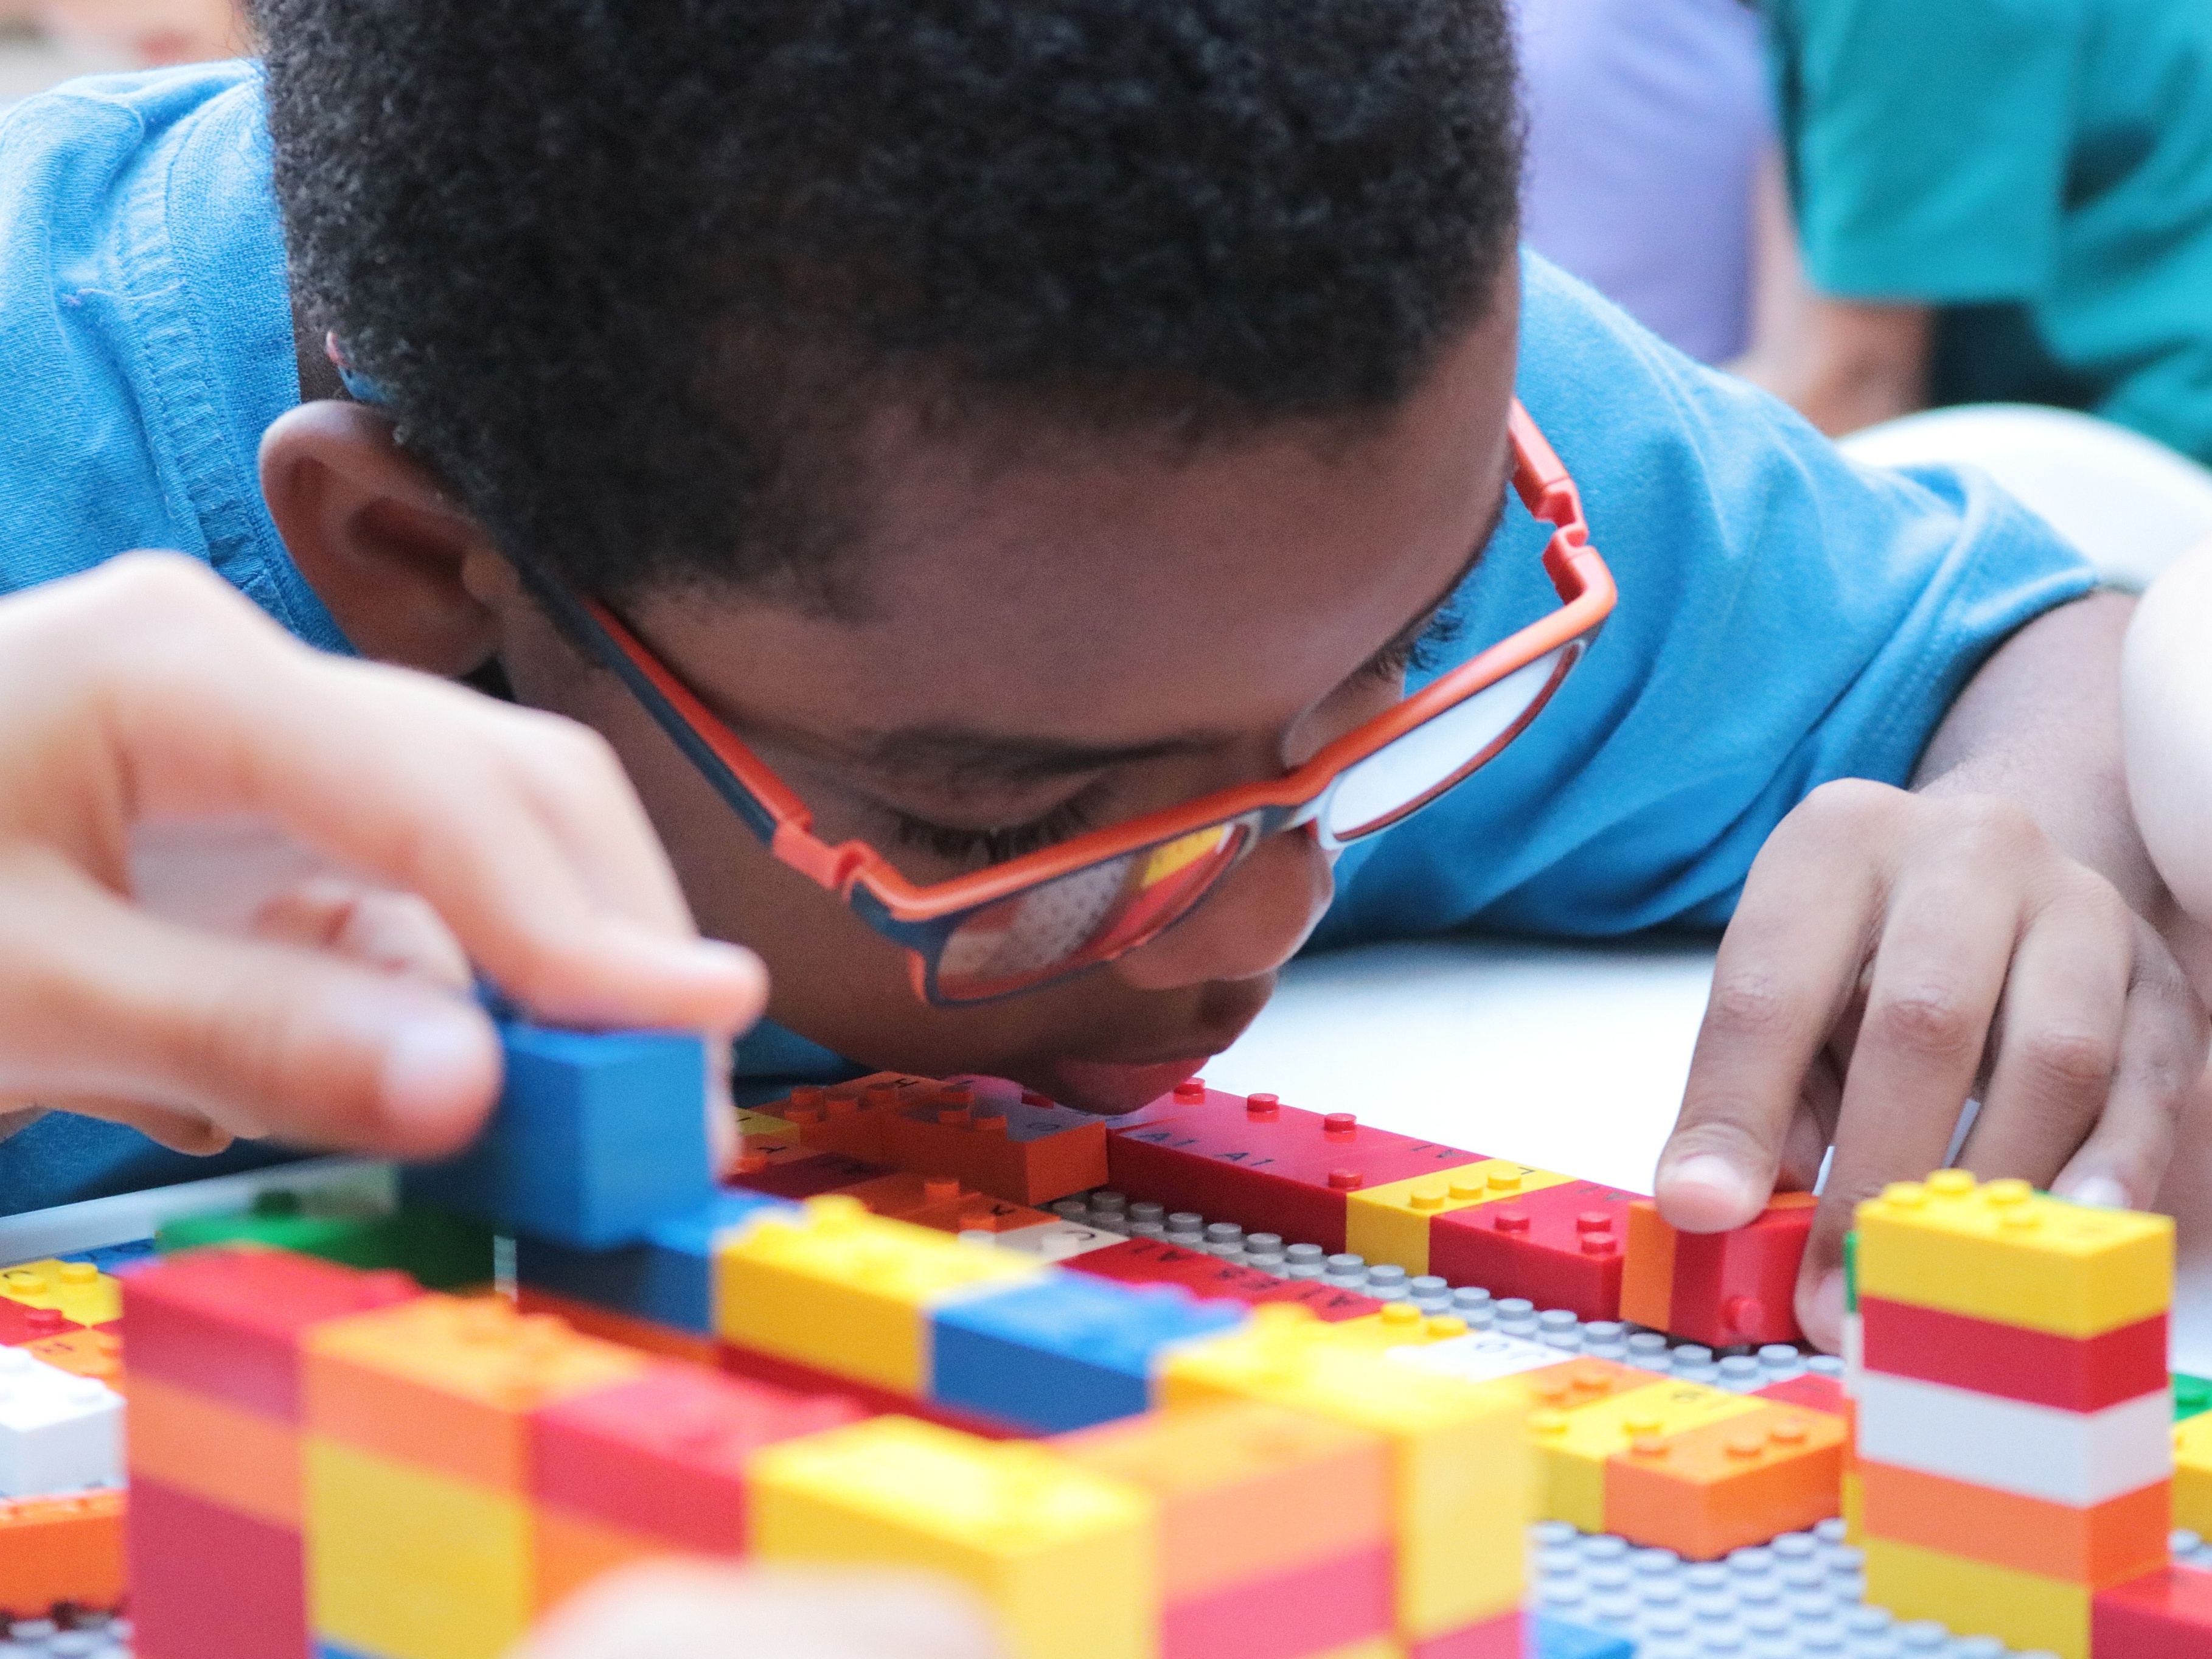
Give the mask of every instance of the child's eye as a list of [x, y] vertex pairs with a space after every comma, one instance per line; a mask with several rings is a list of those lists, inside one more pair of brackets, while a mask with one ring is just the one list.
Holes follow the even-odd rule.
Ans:
[[1398, 682], [1412, 673], [1431, 674], [1446, 666], [1448, 649], [1464, 633], [1465, 621], [1455, 605], [1449, 605], [1435, 615], [1427, 629], [1414, 638], [1394, 644], [1370, 662], [1367, 672], [1374, 678], [1387, 683]]
[[1004, 828], [977, 830], [945, 826], [895, 811], [895, 838], [899, 845], [922, 848], [949, 863], [981, 867], [1006, 862], [1070, 838], [1089, 827], [1089, 808], [1080, 796], [1028, 823]]

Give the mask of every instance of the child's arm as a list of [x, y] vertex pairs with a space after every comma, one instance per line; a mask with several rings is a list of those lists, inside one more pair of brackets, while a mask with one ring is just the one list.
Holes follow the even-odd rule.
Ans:
[[2212, 544], [2206, 544], [2178, 562], [2143, 595], [2128, 633], [2123, 674], [2124, 718], [2130, 793], [2148, 853], [2175, 899], [2200, 924], [2212, 925]]
[[310, 1145], [417, 1155], [449, 1150], [471, 1134], [496, 1091], [499, 1052], [488, 1021], [466, 994], [472, 962], [537, 1015], [583, 1024], [670, 1025], [733, 1035], [759, 1013], [765, 978], [749, 952], [698, 938], [672, 872], [611, 751], [584, 729], [408, 672], [322, 655], [296, 643], [202, 565], [165, 556], [135, 556], [0, 603], [0, 1132], [42, 1106], [130, 1122], [183, 1151], [216, 1151], [234, 1135], [275, 1135]]
[[2120, 647], [2132, 605], [2100, 594], [2051, 611], [2021, 630], [1980, 669], [1935, 733], [1910, 792], [1856, 781], [1826, 785], [1784, 820], [1754, 865], [1722, 950], [1680, 1119], [1660, 1163], [1657, 1194], [1677, 1224], [1705, 1231], [1747, 1221], [1775, 1183], [1809, 1187], [1832, 1135], [1835, 1152], [1797, 1297], [1804, 1328], [1831, 1346], [1840, 1334], [1842, 1240], [1857, 1200], [1943, 1164], [1963, 1100], [1978, 1096], [1984, 1105], [1958, 1160], [1984, 1176], [2016, 1176], [2088, 1202], [2148, 1206], [2172, 1156], [2178, 1122], [2206, 1060], [2203, 1006], [2174, 955], [2188, 932], [2136, 832], [2122, 773]]

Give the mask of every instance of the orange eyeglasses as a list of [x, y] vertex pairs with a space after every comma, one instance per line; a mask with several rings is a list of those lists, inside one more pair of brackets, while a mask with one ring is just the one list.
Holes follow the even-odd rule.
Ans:
[[1578, 491], [1539, 429], [1516, 402], [1510, 418], [1516, 489], [1532, 515], [1554, 526], [1542, 558], [1561, 606], [1459, 666], [1277, 779], [1231, 787], [939, 884], [914, 884], [877, 848], [855, 840], [832, 846], [812, 834], [811, 813], [796, 794], [607, 608], [549, 583], [544, 593], [777, 859], [843, 898], [875, 932], [908, 951], [916, 994], [938, 1006], [987, 1001], [1042, 988], [1142, 946], [1190, 913], [1267, 837], [1303, 828], [1331, 852], [1399, 823], [1469, 776], [1522, 732], [1551, 699], [1615, 604], [1616, 586], [1589, 538]]

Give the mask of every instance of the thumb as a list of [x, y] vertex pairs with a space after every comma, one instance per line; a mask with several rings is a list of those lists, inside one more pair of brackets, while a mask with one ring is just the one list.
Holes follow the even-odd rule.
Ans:
[[128, 1100], [198, 1116], [223, 1132], [410, 1158], [452, 1152], [472, 1134], [495, 1097], [501, 1065], [491, 1022], [471, 1002], [412, 977], [385, 973], [321, 952], [190, 930], [131, 908], [55, 854], [31, 848], [10, 853], [0, 877], [10, 900], [0, 919], [0, 1097]]

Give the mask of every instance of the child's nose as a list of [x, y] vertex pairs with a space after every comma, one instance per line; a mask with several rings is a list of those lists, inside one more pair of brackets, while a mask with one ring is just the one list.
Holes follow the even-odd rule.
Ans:
[[1175, 989], [1212, 981], [1249, 978], [1277, 969], [1295, 952], [1322, 916], [1334, 893], [1330, 861], [1310, 833], [1297, 831], [1275, 836], [1255, 850], [1194, 913], [1151, 943], [1115, 960], [1111, 971], [1140, 991]]

